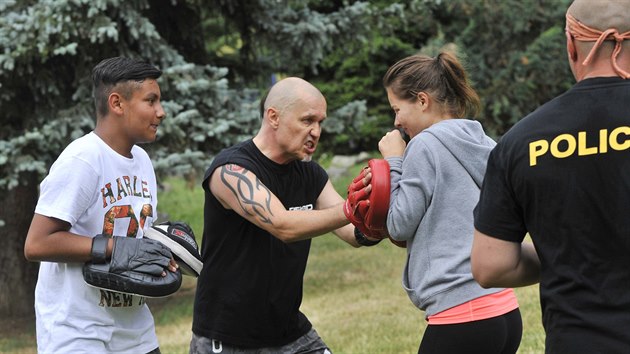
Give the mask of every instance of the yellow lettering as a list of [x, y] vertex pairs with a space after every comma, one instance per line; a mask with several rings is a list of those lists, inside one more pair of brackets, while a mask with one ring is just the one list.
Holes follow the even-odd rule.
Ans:
[[578, 135], [578, 155], [581, 156], [596, 154], [597, 154], [598, 150], [597, 147], [586, 147], [586, 132], [579, 132]]
[[564, 133], [557, 136], [551, 140], [538, 140], [529, 143], [529, 154], [530, 166], [536, 166], [538, 162], [537, 159], [545, 154], [549, 153], [556, 158], [565, 158], [573, 155], [577, 152], [577, 156], [584, 156], [608, 153], [610, 149], [617, 151], [630, 150], [630, 126], [621, 126], [610, 131], [607, 129], [600, 129], [598, 133], [599, 140], [595, 142], [595, 132], [592, 132], [590, 142], [593, 146], [589, 146], [589, 132], [585, 131], [580, 131], [573, 134]]
[[[576, 146], [576, 142], [575, 137], [569, 134], [561, 134], [554, 139], [551, 144], [551, 152], [554, 157], [559, 158], [565, 158], [571, 155], [575, 152]], [[564, 151], [560, 151], [559, 144], [563, 141], [567, 141], [567, 149]]]
[[611, 148], [618, 151], [623, 150], [630, 148], [630, 140], [626, 139], [623, 143], [619, 143], [618, 136], [623, 133], [627, 136], [630, 135], [630, 127], [625, 126], [623, 127], [618, 127], [612, 131], [609, 137], [609, 144]]
[[602, 153], [606, 153], [608, 150], [608, 140], [607, 136], [608, 134], [608, 130], [606, 129], [602, 129], [599, 133], [599, 147], [600, 145], [599, 152]]
[[547, 141], [545, 140], [540, 140], [532, 142], [529, 144], [530, 166], [535, 166], [537, 163], [537, 158], [540, 156], [544, 155], [548, 150], [549, 145]]

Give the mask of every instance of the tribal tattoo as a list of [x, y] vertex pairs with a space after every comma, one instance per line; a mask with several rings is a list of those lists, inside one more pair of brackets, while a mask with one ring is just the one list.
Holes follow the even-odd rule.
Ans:
[[[256, 176], [254, 184], [247, 176], [248, 170], [236, 165], [225, 165], [221, 167], [221, 179], [224, 184], [236, 197], [242, 210], [248, 215], [258, 218], [262, 223], [272, 224], [271, 217], [273, 214], [270, 207], [271, 199], [271, 192]], [[265, 193], [265, 200], [264, 205], [254, 200], [254, 195], [256, 191], [261, 191]], [[226, 176], [232, 176], [238, 180], [234, 183], [227, 180]]]

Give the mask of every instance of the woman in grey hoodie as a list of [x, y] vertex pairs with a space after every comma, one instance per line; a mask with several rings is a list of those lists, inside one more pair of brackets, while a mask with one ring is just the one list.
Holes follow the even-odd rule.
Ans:
[[[520, 343], [522, 332], [522, 323], [517, 300], [512, 289], [493, 288], [484, 289], [471, 277], [470, 254], [473, 236], [473, 208], [477, 203], [489, 153], [496, 143], [486, 135], [480, 123], [464, 117], [474, 117], [480, 110], [480, 98], [469, 84], [465, 70], [455, 56], [444, 52], [434, 58], [417, 55], [404, 58], [389, 68], [383, 80], [390, 104], [395, 113], [395, 125], [397, 129], [386, 134], [379, 143], [379, 150], [391, 167], [391, 193], [387, 224], [390, 236], [397, 244], [406, 243], [408, 256], [402, 283], [414, 305], [425, 312], [428, 324], [418, 351], [423, 354], [438, 353], [515, 353]], [[407, 145], [403, 139], [401, 129], [411, 138]]]

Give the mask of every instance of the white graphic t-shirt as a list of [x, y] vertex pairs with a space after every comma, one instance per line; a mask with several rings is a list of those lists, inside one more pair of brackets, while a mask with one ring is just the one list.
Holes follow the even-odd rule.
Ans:
[[[143, 231], [151, 225], [157, 216], [157, 187], [153, 166], [146, 152], [136, 145], [132, 149], [132, 158], [124, 157], [113, 150], [92, 131], [68, 145], [52, 166], [48, 175], [41, 184], [39, 201], [34, 212], [38, 214], [63, 220], [71, 224], [70, 232], [92, 237], [98, 234], [132, 237], [143, 237]], [[158, 347], [153, 318], [143, 297], [102, 290], [88, 286], [82, 277], [82, 263], [41, 262], [35, 296], [37, 341], [39, 353], [146, 353]]]

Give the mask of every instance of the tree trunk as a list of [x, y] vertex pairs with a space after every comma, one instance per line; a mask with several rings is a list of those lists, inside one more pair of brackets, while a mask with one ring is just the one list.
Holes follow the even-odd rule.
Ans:
[[0, 220], [4, 220], [4, 226], [0, 226], [0, 234], [2, 238], [2, 245], [0, 249], [0, 318], [9, 319], [23, 317], [30, 317], [34, 315], [34, 291], [39, 263], [28, 262], [24, 256], [24, 243], [37, 201], [38, 195], [38, 182], [36, 173], [22, 174], [22, 184], [8, 191], [4, 190], [0, 195]]

